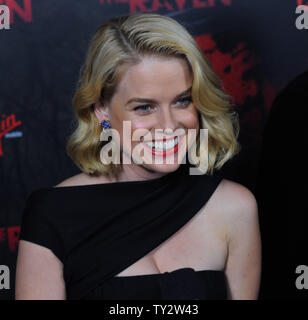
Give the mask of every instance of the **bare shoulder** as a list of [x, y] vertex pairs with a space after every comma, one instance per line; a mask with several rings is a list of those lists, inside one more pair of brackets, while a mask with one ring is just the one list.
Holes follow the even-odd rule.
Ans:
[[227, 254], [225, 268], [225, 272], [228, 284], [228, 299], [238, 300], [247, 299], [257, 299], [259, 287], [261, 267], [261, 242], [258, 217], [258, 209], [256, 200], [254, 194], [246, 187], [236, 182], [225, 179], [222, 182], [219, 196], [221, 201], [220, 202], [221, 215], [223, 219], [225, 234], [225, 239], [227, 243]]
[[114, 181], [113, 180], [107, 177], [102, 175], [98, 177], [94, 177], [89, 175], [85, 173], [80, 173], [66, 179], [55, 186], [56, 187], [76, 186], [95, 184], [109, 183]]
[[236, 182], [227, 179], [223, 179], [221, 181], [207, 203], [205, 209], [207, 219], [214, 221], [218, 224], [225, 235], [232, 225], [238, 225], [239, 220], [243, 221], [248, 219], [253, 220], [256, 218], [258, 212], [256, 199], [252, 192], [244, 186]]
[[237, 213], [244, 212], [254, 212], [257, 208], [257, 204], [256, 199], [253, 193], [246, 187], [236, 182], [227, 179], [223, 179], [220, 185], [219, 184], [220, 191], [218, 195], [219, 197], [219, 201], [220, 205], [224, 207], [227, 212], [231, 213], [239, 212]]
[[223, 223], [226, 227], [227, 236], [232, 237], [237, 234], [242, 233], [243, 229], [249, 230], [258, 227], [258, 207], [256, 199], [253, 193], [246, 187], [236, 182], [224, 178], [219, 186], [219, 191], [217, 194], [215, 204], [218, 209], [219, 214], [222, 219]]

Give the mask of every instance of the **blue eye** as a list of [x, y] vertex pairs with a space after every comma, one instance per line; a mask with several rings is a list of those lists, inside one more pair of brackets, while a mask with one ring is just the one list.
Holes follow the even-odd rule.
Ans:
[[180, 102], [181, 102], [183, 106], [187, 106], [192, 102], [192, 98], [191, 96], [187, 96], [187, 97], [182, 98], [177, 101]]
[[[139, 106], [133, 108], [134, 111], [137, 111], [144, 114], [148, 113], [153, 109], [152, 105], [148, 104], [147, 105], [143, 105]], [[192, 97], [190, 96], [186, 96], [188, 97], [184, 97], [177, 100], [177, 103], [181, 104], [179, 105], [185, 107], [189, 105], [192, 101]]]
[[[139, 111], [143, 112], [141, 113], [145, 113], [149, 111], [150, 111], [151, 105], [144, 105], [136, 107], [132, 110]], [[147, 108], [148, 107], [150, 108]]]

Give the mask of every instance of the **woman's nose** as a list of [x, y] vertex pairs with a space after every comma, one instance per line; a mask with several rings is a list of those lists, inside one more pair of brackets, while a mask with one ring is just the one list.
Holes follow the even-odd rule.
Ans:
[[177, 127], [177, 120], [175, 116], [169, 108], [166, 108], [160, 112], [158, 116], [157, 123], [160, 129], [166, 130], [166, 129], [170, 130], [170, 129], [174, 131]]

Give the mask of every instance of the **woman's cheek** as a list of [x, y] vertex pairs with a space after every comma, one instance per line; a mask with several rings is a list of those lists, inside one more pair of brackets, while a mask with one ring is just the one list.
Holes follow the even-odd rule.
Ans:
[[152, 127], [150, 123], [145, 121], [139, 121], [135, 122], [132, 122], [132, 126], [131, 127], [132, 131], [131, 136], [132, 134], [132, 139], [134, 138], [136, 139], [132, 141], [132, 143], [136, 143], [140, 142], [141, 138], [139, 137], [143, 136], [142, 137], [151, 132]]
[[183, 113], [181, 120], [181, 123], [188, 129], [194, 129], [199, 130], [199, 120], [197, 111], [189, 111], [191, 112], [187, 112]]
[[188, 128], [186, 139], [186, 144], [188, 150], [193, 144], [197, 138], [198, 136], [200, 127], [199, 122], [198, 113], [195, 111], [189, 111], [182, 115], [182, 123], [187, 130]]

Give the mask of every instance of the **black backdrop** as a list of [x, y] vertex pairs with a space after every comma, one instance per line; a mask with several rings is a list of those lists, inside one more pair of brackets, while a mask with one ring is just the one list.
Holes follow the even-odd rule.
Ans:
[[54, 185], [79, 171], [65, 153], [66, 140], [72, 129], [72, 98], [80, 69], [91, 36], [98, 26], [113, 16], [137, 12], [154, 12], [172, 17], [184, 25], [193, 35], [212, 63], [214, 69], [223, 80], [226, 91], [232, 95], [241, 120], [240, 141], [242, 145], [241, 154], [223, 168], [226, 177], [247, 186], [251, 191], [255, 192], [257, 166], [262, 140], [263, 129], [274, 98], [284, 86], [308, 67], [308, 29], [298, 30], [295, 26], [295, 7], [300, 4], [308, 4], [306, 0], [155, 0], [64, 0], [0, 0], [0, 4], [7, 5], [10, 9], [11, 26], [9, 30], [0, 29], [0, 212], [0, 265], [6, 265], [10, 268], [11, 290], [0, 290], [0, 299], [14, 299], [15, 268], [22, 209], [26, 196], [33, 190], [41, 187]]

